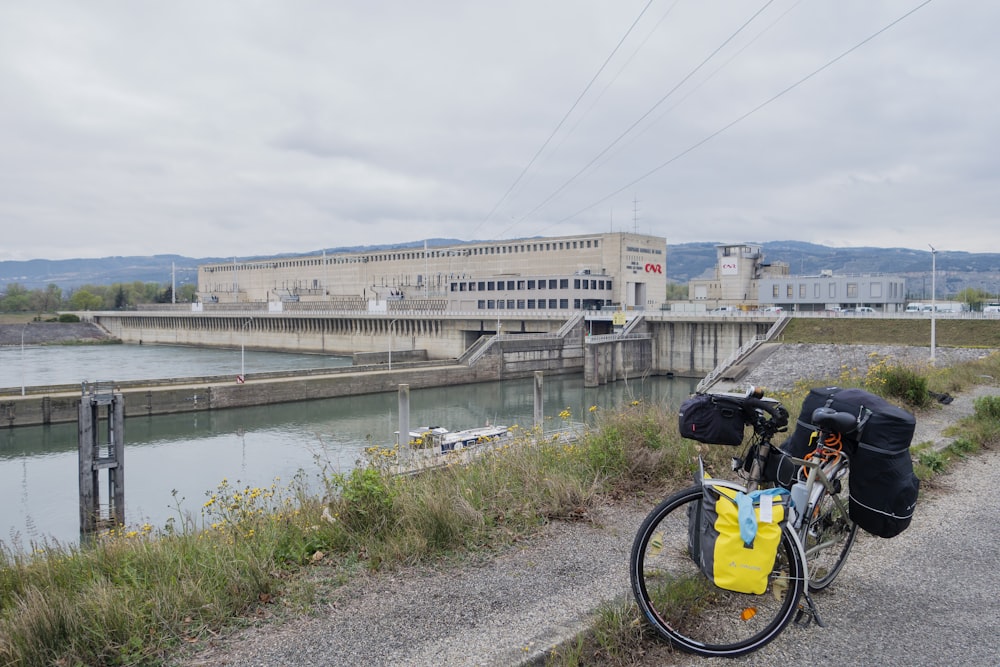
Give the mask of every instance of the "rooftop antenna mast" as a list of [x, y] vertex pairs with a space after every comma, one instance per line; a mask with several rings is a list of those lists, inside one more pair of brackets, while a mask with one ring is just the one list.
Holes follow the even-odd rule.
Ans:
[[633, 204], [633, 233], [637, 233], [638, 211], [639, 211], [638, 206], [638, 201], [636, 197], [634, 197]]

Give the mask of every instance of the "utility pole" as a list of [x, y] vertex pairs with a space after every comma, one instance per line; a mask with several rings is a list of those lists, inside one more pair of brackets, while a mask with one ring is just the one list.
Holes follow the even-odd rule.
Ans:
[[932, 257], [932, 267], [931, 308], [931, 331], [930, 354], [930, 361], [933, 366], [935, 362], [936, 332], [936, 250], [933, 246], [929, 244]]

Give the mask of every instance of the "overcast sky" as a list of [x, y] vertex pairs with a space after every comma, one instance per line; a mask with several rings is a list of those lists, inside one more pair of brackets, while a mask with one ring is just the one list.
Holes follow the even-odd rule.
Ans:
[[166, 254], [226, 258], [439, 238], [474, 240], [618, 231], [657, 234], [674, 243], [797, 240], [833, 245], [1000, 252], [1000, 110], [1000, 3], [988, 0], [866, 0], [480, 0], [66, 1], [0, 3], [0, 260]]

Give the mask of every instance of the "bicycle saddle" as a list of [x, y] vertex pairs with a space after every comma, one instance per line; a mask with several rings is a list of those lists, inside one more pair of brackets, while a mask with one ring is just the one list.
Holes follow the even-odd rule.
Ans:
[[811, 422], [822, 429], [839, 433], [848, 433], [855, 430], [858, 425], [857, 417], [850, 413], [837, 411], [828, 407], [818, 407], [812, 414]]

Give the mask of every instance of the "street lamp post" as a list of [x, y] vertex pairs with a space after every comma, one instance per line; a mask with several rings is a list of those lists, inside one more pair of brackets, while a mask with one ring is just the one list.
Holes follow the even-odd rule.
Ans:
[[22, 328], [20, 350], [21, 372], [22, 379], [21, 386], [21, 396], [26, 396], [25, 364], [24, 355], [24, 338], [26, 329], [30, 322], [31, 321], [25, 323]]
[[394, 328], [397, 320], [393, 320], [390, 322], [389, 333], [388, 360], [388, 370], [392, 371], [391, 370], [392, 356], [393, 338]]
[[241, 365], [240, 378], [242, 382], [245, 378], [245, 334], [246, 330], [252, 321], [252, 318], [248, 318], [241, 328]]
[[932, 257], [932, 270], [931, 319], [931, 331], [930, 354], [930, 359], [932, 366], [935, 362], [936, 332], [936, 250], [933, 246], [929, 244]]

